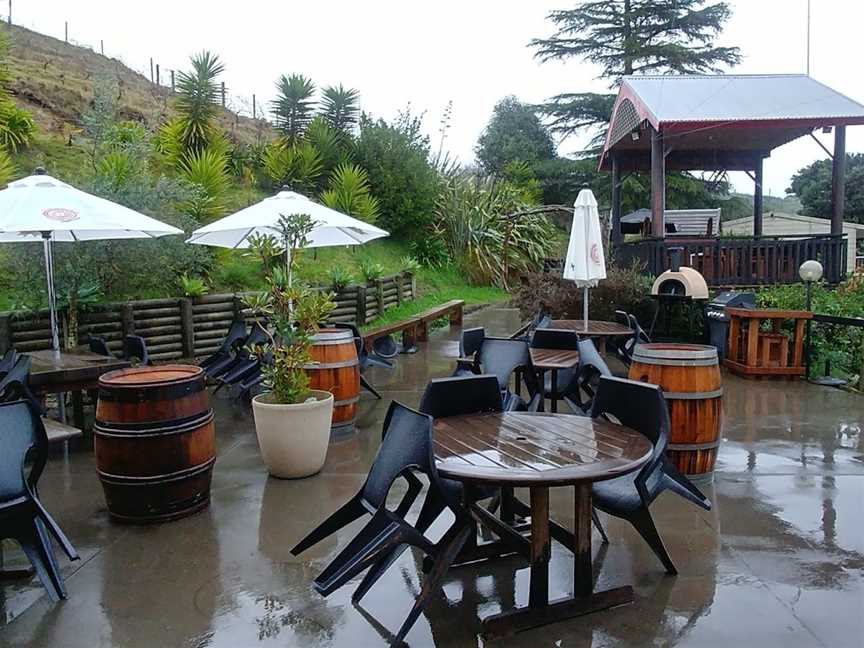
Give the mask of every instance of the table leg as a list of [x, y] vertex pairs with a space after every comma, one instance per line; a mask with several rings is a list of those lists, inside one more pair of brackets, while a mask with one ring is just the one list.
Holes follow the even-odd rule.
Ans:
[[544, 371], [541, 369], [536, 370], [538, 382], [538, 387], [540, 398], [538, 408], [538, 412], [545, 412], [545, 388]]
[[575, 522], [574, 535], [574, 597], [589, 597], [593, 591], [593, 584], [591, 540], [591, 507], [591, 484], [574, 486], [575, 495], [574, 518]]
[[531, 518], [531, 553], [529, 607], [534, 608], [548, 605], [549, 562], [551, 554], [551, 544], [549, 532], [549, 489], [545, 487], [531, 487], [530, 492], [530, 497], [532, 513]]
[[515, 382], [514, 387], [514, 391], [515, 395], [521, 397], [522, 367], [517, 367], [514, 371], [514, 380]]
[[558, 409], [557, 410], [558, 374], [558, 369], [551, 369], [551, 382], [550, 411], [553, 413], [557, 413]]
[[73, 416], [73, 425], [77, 428], [83, 430], [85, 422], [84, 417], [83, 395], [80, 390], [76, 390], [71, 393]]

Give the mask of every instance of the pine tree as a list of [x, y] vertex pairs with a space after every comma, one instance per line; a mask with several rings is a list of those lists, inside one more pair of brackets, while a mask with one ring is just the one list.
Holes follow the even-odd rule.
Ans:
[[[677, 73], [684, 74], [719, 72], [725, 67], [737, 64], [741, 58], [738, 47], [717, 47], [714, 41], [731, 14], [727, 3], [704, 0], [603, 0], [583, 2], [573, 9], [553, 11], [548, 17], [558, 30], [549, 38], [532, 40], [530, 45], [542, 62], [575, 58], [601, 66], [600, 78], [610, 80], [610, 88], [615, 89], [624, 75]], [[589, 127], [604, 125], [608, 122], [615, 94], [563, 93], [552, 98], [540, 108], [551, 118], [550, 127], [564, 137]]]

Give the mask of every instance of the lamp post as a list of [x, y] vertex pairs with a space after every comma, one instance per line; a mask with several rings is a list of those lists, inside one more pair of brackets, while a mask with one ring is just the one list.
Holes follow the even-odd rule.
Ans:
[[[812, 311], [812, 286], [813, 282], [818, 281], [823, 277], [823, 267], [821, 263], [815, 260], [807, 260], [800, 265], [799, 270], [799, 276], [804, 281], [806, 288], [806, 310]], [[810, 377], [811, 349], [811, 322], [808, 318], [806, 322], [805, 341], [805, 376], [808, 381]]]

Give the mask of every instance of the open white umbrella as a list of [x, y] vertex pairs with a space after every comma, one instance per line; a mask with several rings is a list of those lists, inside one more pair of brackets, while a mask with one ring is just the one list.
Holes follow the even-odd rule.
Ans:
[[579, 287], [583, 288], [583, 315], [585, 330], [588, 330], [588, 288], [596, 286], [599, 280], [606, 278], [605, 262], [597, 202], [590, 189], [582, 189], [578, 195], [574, 205], [574, 214], [563, 274], [563, 278], [572, 280]]
[[8, 187], [0, 192], [0, 242], [24, 242], [42, 239], [43, 246], [53, 349], [59, 354], [59, 342], [54, 285], [52, 243], [56, 241], [64, 242], [115, 239], [153, 238], [171, 234], [183, 234], [181, 230], [111, 201], [91, 195], [47, 175], [38, 174], [10, 183]]
[[301, 214], [309, 215], [314, 224], [314, 228], [307, 237], [308, 241], [307, 247], [317, 247], [360, 244], [389, 235], [386, 231], [315, 202], [300, 194], [288, 191], [282, 191], [275, 195], [194, 231], [187, 242], [236, 249], [249, 247], [249, 238], [260, 235], [279, 236], [278, 222], [282, 215]]

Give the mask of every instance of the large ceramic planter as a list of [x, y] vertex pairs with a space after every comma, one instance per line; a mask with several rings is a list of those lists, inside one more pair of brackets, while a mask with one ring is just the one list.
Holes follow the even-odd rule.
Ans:
[[328, 447], [334, 399], [331, 393], [312, 389], [311, 393], [315, 400], [297, 404], [277, 404], [269, 402], [270, 394], [261, 394], [253, 398], [252, 405], [256, 431], [263, 459], [271, 475], [280, 478], [299, 478], [312, 475], [320, 471], [324, 464]]

